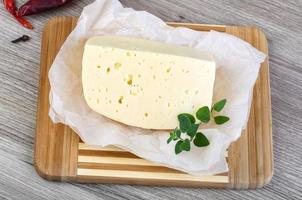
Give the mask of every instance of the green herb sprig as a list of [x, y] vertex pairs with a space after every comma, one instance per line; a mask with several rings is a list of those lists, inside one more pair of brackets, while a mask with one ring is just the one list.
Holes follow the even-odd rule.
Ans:
[[[171, 133], [170, 131], [170, 136], [167, 141], [168, 145], [172, 141], [176, 141], [175, 150], [175, 154], [179, 154], [183, 151], [190, 151], [192, 141], [195, 146], [200, 147], [204, 147], [209, 145], [210, 143], [206, 136], [201, 132], [197, 132], [200, 125], [209, 123], [212, 118], [217, 125], [221, 125], [229, 121], [230, 119], [229, 117], [220, 115], [215, 115], [222, 110], [226, 104], [227, 100], [224, 99], [217, 102], [213, 105], [211, 110], [206, 106], [199, 108], [195, 115], [196, 115], [196, 118], [190, 114], [186, 113], [182, 113], [178, 115], [179, 126], [175, 128]], [[197, 118], [200, 122], [195, 123]], [[181, 136], [186, 135], [186, 138]]]

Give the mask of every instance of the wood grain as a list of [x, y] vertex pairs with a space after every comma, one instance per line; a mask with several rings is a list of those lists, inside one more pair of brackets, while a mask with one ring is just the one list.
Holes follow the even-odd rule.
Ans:
[[[0, 6], [0, 158], [0, 199], [29, 199], [33, 200], [50, 199], [131, 199], [135, 200], [142, 199], [221, 199], [261, 199], [265, 200], [276, 199], [302, 199], [302, 170], [301, 166], [302, 160], [301, 152], [302, 130], [301, 106], [302, 96], [302, 56], [302, 23], [302, 1], [298, 0], [285, 1], [273, 0], [238, 1], [206, 0], [185, 0], [181, 1], [169, 0], [121, 0], [123, 5], [139, 10], [145, 10], [167, 21], [253, 26], [260, 27], [265, 33], [268, 39], [270, 51], [269, 53], [272, 103], [274, 147], [274, 176], [270, 184], [261, 189], [237, 191], [231, 190], [196, 189], [165, 187], [146, 187], [138, 186], [98, 184], [75, 184], [50, 182], [40, 178], [36, 173], [33, 167], [33, 149], [36, 121], [35, 117], [39, 85], [40, 53], [40, 44], [43, 26], [50, 18], [61, 15], [78, 16], [81, 12], [82, 8], [95, 0], [83, 0], [79, 1], [72, 1], [68, 6], [27, 18], [34, 24], [35, 28], [32, 32], [24, 29]], [[31, 35], [31, 41], [14, 45], [9, 42], [23, 34]], [[17, 1], [19, 6], [22, 1]]]
[[[66, 126], [53, 124], [48, 116], [49, 103], [48, 92], [50, 88], [47, 76], [49, 68], [58, 50], [62, 43], [74, 26], [77, 18], [65, 17], [51, 19], [47, 24], [42, 36], [40, 97], [38, 102], [35, 156], [35, 165], [40, 175], [46, 179], [66, 181], [112, 183], [176, 186], [191, 187], [228, 187], [237, 189], [262, 187], [269, 182], [272, 176], [272, 145], [270, 93], [270, 88], [268, 83], [269, 77], [268, 64], [267, 60], [262, 64], [260, 74], [255, 86], [254, 91], [251, 113], [248, 125], [241, 138], [230, 147], [228, 155], [230, 173], [210, 176], [196, 177], [171, 169], [166, 168], [160, 165], [140, 158], [130, 153], [115, 147], [98, 148], [80, 143], [78, 138], [72, 130]], [[267, 42], [263, 33], [255, 28], [244, 27], [226, 26], [168, 23], [172, 26], [181, 26], [190, 28], [201, 31], [215, 30], [235, 35], [247, 41], [265, 53], [268, 53]], [[269, 169], [265, 175], [264, 171], [265, 169]], [[267, 138], [262, 136], [267, 134]], [[265, 147], [269, 151], [264, 151]]]
[[35, 167], [39, 175], [50, 180], [62, 180], [60, 181], [70, 180], [76, 176], [77, 166], [77, 156], [79, 137], [69, 128], [61, 124], [55, 124], [50, 121], [48, 116], [49, 106], [49, 96], [50, 86], [48, 78], [48, 71], [58, 51], [68, 35], [72, 30], [76, 23], [76, 20], [69, 20], [68, 24], [61, 23], [65, 20], [62, 18], [57, 19], [59, 20], [50, 21], [45, 27], [42, 38], [46, 38], [42, 44], [40, 76], [40, 91], [38, 99], [37, 112], [37, 118], [36, 129], [35, 152]]
[[[271, 180], [273, 173], [272, 148], [271, 109], [271, 104], [268, 60], [267, 58], [260, 68], [259, 75], [254, 87], [253, 99], [251, 107], [248, 125], [238, 142], [233, 143], [229, 150], [231, 155], [229, 159], [230, 170], [232, 170], [230, 178], [232, 179], [231, 183], [233, 188], [251, 188], [262, 187], [267, 184]], [[234, 35], [250, 43], [255, 47], [268, 54], [268, 46], [266, 38], [263, 32], [256, 28], [250, 28], [242, 29], [235, 27], [231, 27], [227, 26], [226, 32]]]

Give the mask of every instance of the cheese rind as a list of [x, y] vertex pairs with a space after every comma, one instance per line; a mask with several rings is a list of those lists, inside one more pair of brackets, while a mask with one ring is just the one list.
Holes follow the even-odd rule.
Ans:
[[215, 63], [211, 55], [191, 48], [175, 45], [156, 42], [147, 40], [124, 37], [112, 36], [100, 36], [89, 39], [86, 43], [83, 58], [82, 79], [84, 96], [87, 103], [91, 109], [109, 118], [128, 125], [150, 129], [173, 129], [178, 126], [177, 115], [181, 113], [195, 113], [200, 106], [211, 106], [215, 76]]

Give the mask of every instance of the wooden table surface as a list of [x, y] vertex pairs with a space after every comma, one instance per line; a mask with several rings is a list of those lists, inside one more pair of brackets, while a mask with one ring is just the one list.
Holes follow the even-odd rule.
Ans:
[[[52, 182], [45, 181], [37, 175], [33, 166], [33, 146], [35, 129], [36, 109], [39, 79], [39, 65], [41, 32], [46, 21], [52, 17], [61, 15], [78, 16], [84, 6], [92, 2], [94, 0], [75, 0], [67, 6], [29, 18], [36, 28], [32, 31], [26, 30], [17, 24], [13, 18], [8, 15], [1, 3], [0, 8], [0, 199], [95, 199], [302, 199], [302, 156], [301, 152], [302, 140], [302, 12], [302, 0], [285, 1], [275, 0], [232, 0], [188, 0], [184, 1], [168, 0], [120, 0], [124, 5], [139, 10], [145, 10], [167, 21], [190, 22], [216, 24], [259, 26], [266, 34], [269, 42], [269, 49], [273, 122], [274, 155], [275, 165], [274, 177], [269, 185], [262, 189], [245, 191], [179, 188], [91, 184], [76, 184]], [[12, 44], [10, 41], [26, 33], [32, 37], [31, 41], [26, 43]], [[26, 0], [18, 1], [19, 5]]]

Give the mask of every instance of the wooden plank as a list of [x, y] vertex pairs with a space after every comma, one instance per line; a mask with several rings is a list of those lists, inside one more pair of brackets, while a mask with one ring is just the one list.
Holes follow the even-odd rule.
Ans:
[[[67, 181], [109, 183], [142, 184], [147, 185], [159, 185], [193, 187], [209, 187], [252, 188], [261, 187], [269, 181], [272, 175], [273, 166], [272, 159], [271, 105], [269, 86], [268, 59], [263, 63], [254, 89], [253, 100], [248, 126], [243, 132], [239, 140], [233, 143], [229, 149], [228, 154], [228, 159], [230, 171], [229, 174], [222, 174], [211, 176], [205, 178], [195, 177], [191, 179], [192, 176], [186, 174], [142, 159], [120, 148], [111, 146], [103, 148], [83, 144], [70, 128], [61, 124], [53, 125], [48, 116], [48, 112], [49, 104], [48, 99], [49, 83], [46, 75], [55, 55], [68, 34], [75, 27], [76, 18], [64, 17], [59, 17], [50, 21], [46, 27], [43, 35], [41, 59], [41, 70], [40, 93], [37, 116], [37, 126], [35, 156], [36, 167], [40, 174], [46, 178]], [[238, 27], [174, 23], [168, 23], [172, 26], [180, 26], [202, 31], [214, 30], [224, 32], [235, 35], [245, 40], [264, 52], [268, 54], [267, 42], [263, 33], [256, 28], [248, 27]], [[223, 182], [221, 178], [224, 177]]]
[[117, 178], [124, 179], [122, 178], [137, 179], [142, 179], [147, 182], [146, 183], [147, 185], [149, 180], [155, 181], [159, 180], [176, 181], [185, 181], [198, 182], [203, 183], [201, 182], [223, 183], [228, 183], [228, 176], [194, 176], [186, 174], [172, 173], [147, 172], [130, 171], [114, 170], [89, 169], [80, 169], [82, 168], [78, 169], [78, 176], [83, 176], [87, 177], [92, 176], [97, 176], [101, 178], [105, 177], [112, 178]]
[[[115, 155], [115, 157], [124, 157], [139, 158], [139, 157], [131, 153], [126, 150], [122, 149], [118, 147], [112, 146], [101, 147], [90, 145], [88, 145], [84, 143], [79, 143], [79, 155], [85, 155], [98, 156], [102, 156], [109, 157], [113, 155]], [[225, 157], [227, 157], [228, 156], [228, 152], [225, 152]]]
[[[162, 166], [144, 166], [138, 165], [120, 164], [116, 164], [108, 163], [110, 164], [104, 163], [96, 163], [82, 162], [78, 162], [78, 169], [97, 169], [114, 170], [133, 171], [155, 172], [166, 173], [164, 172], [170, 173], [187, 174], [184, 172], [180, 171], [170, 168]], [[226, 172], [218, 174], [214, 175], [216, 176], [228, 176], [228, 173]]]
[[162, 166], [162, 165], [149, 161], [139, 158], [131, 158], [113, 157], [109, 157], [91, 156], [83, 156], [79, 155], [78, 158], [78, 162], [83, 162], [96, 163], [115, 164], [127, 164], [131, 165], [150, 166]]
[[184, 27], [196, 30], [197, 31], [210, 31], [212, 30], [221, 32], [225, 32], [226, 30], [226, 26], [224, 25], [214, 25], [204, 24], [188, 23], [171, 22], [167, 22], [168, 25], [175, 27]]
[[[251, 188], [262, 187], [271, 180], [273, 173], [272, 137], [271, 112], [270, 88], [269, 83], [269, 72], [268, 57], [261, 66], [260, 72], [254, 87], [253, 97], [248, 124], [240, 139], [231, 145], [229, 149], [230, 181], [230, 188]], [[227, 27], [226, 32], [234, 35], [248, 42], [268, 55], [268, 47], [266, 38], [262, 31], [253, 27]]]
[[[254, 125], [254, 114], [253, 110], [254, 106], [252, 102], [250, 113], [248, 125], [246, 129], [242, 133], [241, 137], [234, 143], [233, 143], [229, 149], [229, 164], [231, 173], [230, 174], [230, 187], [233, 188], [239, 189], [240, 188], [248, 188], [249, 186], [249, 161], [248, 156], [249, 138], [248, 136], [253, 134], [254, 128], [253, 123]], [[227, 32], [243, 39], [245, 39], [245, 32], [246, 28], [234, 27], [227, 27]]]
[[138, 178], [134, 177], [130, 178], [126, 177], [122, 178], [121, 177], [103, 176], [102, 176], [98, 174], [94, 175], [79, 175], [79, 180], [78, 178], [77, 182], [82, 183], [104, 183], [117, 184], [138, 185], [159, 186], [172, 186], [183, 187], [210, 188], [225, 188], [227, 183], [223, 182], [219, 183], [215, 182], [198, 181], [184, 180], [178, 180], [160, 179], [156, 179], [148, 178], [150, 179]]
[[35, 156], [34, 161], [35, 167], [40, 176], [52, 180], [57, 180], [66, 181], [76, 177], [77, 165], [77, 157], [79, 138], [70, 128], [62, 124], [53, 124], [48, 116], [49, 104], [49, 96], [50, 85], [48, 79], [48, 71], [56, 55], [64, 41], [75, 25], [76, 20], [71, 18], [56, 18], [56, 20], [50, 20], [44, 29], [42, 37], [41, 56], [40, 81], [39, 96], [38, 102], [35, 144]]

